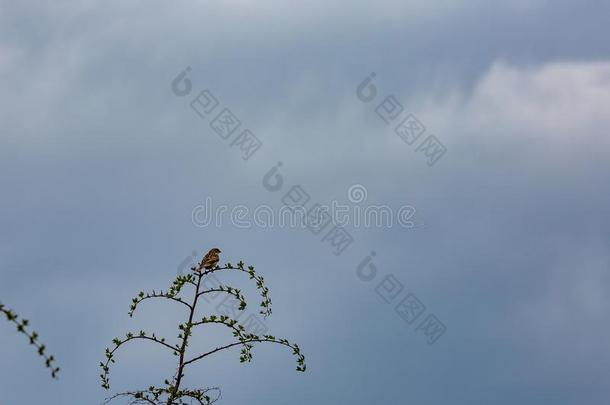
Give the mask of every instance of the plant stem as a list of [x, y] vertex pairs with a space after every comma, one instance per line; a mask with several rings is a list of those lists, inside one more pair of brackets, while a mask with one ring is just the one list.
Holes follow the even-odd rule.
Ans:
[[174, 388], [168, 399], [167, 405], [173, 405], [173, 402], [178, 393], [182, 379], [185, 366], [185, 358], [186, 350], [194, 316], [199, 296], [200, 285], [203, 275], [200, 271], [199, 273], [193, 302], [190, 308], [190, 312], [188, 321], [183, 331], [182, 344], [180, 350], [179, 363], [178, 370], [176, 375]]

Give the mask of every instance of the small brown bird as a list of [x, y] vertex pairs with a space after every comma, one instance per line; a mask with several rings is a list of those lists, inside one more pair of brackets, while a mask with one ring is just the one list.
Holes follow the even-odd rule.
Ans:
[[213, 269], [218, 264], [219, 260], [219, 253], [221, 253], [221, 250], [217, 248], [213, 248], [204, 256], [200, 264], [199, 269]]

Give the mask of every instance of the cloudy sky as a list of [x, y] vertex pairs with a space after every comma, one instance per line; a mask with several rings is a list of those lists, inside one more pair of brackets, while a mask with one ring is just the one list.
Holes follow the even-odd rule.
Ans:
[[[169, 303], [151, 303], [130, 319], [126, 310], [137, 291], [167, 288], [175, 276], [212, 246], [221, 247], [223, 261], [253, 263], [265, 277], [274, 303], [274, 314], [263, 323], [272, 333], [298, 342], [308, 359], [307, 373], [296, 373], [291, 353], [279, 347], [257, 347], [252, 364], [239, 364], [239, 351], [223, 353], [188, 370], [185, 380], [190, 387], [222, 387], [222, 404], [607, 404], [610, 397], [610, 326], [610, 192], [610, 137], [610, 3], [535, 0], [495, 1], [225, 1], [69, 1], [41, 2], [0, 0], [0, 300], [30, 320], [63, 367], [59, 381], [52, 381], [27, 343], [7, 322], [0, 323], [0, 404], [99, 404], [112, 393], [160, 384], [174, 372], [173, 357], [143, 343], [118, 352], [110, 393], [100, 388], [98, 365], [113, 337], [141, 328], [173, 339], [184, 314]], [[371, 206], [413, 207], [412, 226], [357, 226], [353, 221], [342, 228], [351, 243], [333, 247], [332, 224], [319, 233], [286, 227], [237, 226], [228, 215], [236, 207], [280, 209], [295, 189], [308, 194], [307, 208], [336, 201], [359, 213]], [[197, 210], [208, 202], [229, 207], [222, 223], [203, 226]], [[192, 350], [212, 348], [232, 338], [221, 330], [200, 330]], [[426, 130], [416, 139], [399, 137], [394, 129], [411, 113]], [[241, 122], [225, 140], [212, 122], [226, 108]], [[218, 103], [213, 111], [200, 117], [190, 105], [205, 89]], [[248, 128], [262, 146], [253, 151], [237, 139]], [[246, 291], [253, 309], [257, 298], [244, 277], [229, 280]], [[214, 313], [218, 303], [210, 302], [201, 312]], [[406, 304], [415, 302], [418, 311], [405, 313]]]

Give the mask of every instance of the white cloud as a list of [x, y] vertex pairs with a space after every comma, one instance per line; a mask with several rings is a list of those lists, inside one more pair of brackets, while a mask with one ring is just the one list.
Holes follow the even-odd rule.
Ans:
[[602, 142], [607, 144], [608, 140], [606, 129], [610, 123], [610, 116], [607, 112], [607, 107], [610, 103], [610, 61], [593, 62], [557, 62], [534, 67], [516, 67], [503, 62], [495, 62], [487, 73], [478, 80], [469, 95], [457, 92], [447, 93], [429, 103], [426, 113], [450, 134], [456, 124], [476, 138], [506, 137], [516, 142], [530, 141], [541, 141], [547, 145], [563, 147], [581, 143]]

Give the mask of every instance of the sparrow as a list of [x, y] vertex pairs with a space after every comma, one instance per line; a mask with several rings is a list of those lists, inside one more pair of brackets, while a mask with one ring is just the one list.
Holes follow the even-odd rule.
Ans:
[[221, 250], [217, 248], [213, 248], [204, 256], [200, 264], [199, 269], [201, 270], [202, 268], [207, 269], [213, 269], [218, 264], [219, 260], [219, 253], [221, 253]]

